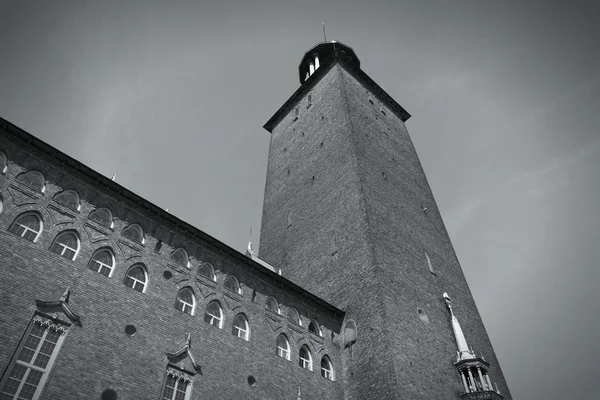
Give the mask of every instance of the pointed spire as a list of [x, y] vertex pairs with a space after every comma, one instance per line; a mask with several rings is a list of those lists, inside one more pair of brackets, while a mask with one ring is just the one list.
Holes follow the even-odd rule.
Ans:
[[61, 297], [61, 301], [68, 304], [70, 295], [70, 287], [69, 285]]
[[454, 331], [456, 341], [458, 348], [458, 357], [457, 361], [468, 359], [476, 358], [474, 352], [469, 349], [466, 339], [458, 321], [453, 312], [450, 302], [451, 302], [450, 298], [447, 293], [444, 293], [443, 296], [449, 310], [451, 314], [453, 331]]

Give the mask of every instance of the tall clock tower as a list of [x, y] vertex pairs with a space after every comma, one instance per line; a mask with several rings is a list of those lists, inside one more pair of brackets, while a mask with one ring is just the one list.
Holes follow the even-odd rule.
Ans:
[[283, 272], [284, 276], [346, 312], [345, 324], [337, 339], [343, 354], [343, 367], [336, 379], [343, 380], [345, 399], [512, 399], [508, 388], [457, 258], [405, 124], [410, 115], [362, 70], [360, 60], [351, 47], [332, 41], [318, 44], [306, 52], [299, 65], [300, 87], [264, 126], [271, 134], [260, 244], [260, 257]]

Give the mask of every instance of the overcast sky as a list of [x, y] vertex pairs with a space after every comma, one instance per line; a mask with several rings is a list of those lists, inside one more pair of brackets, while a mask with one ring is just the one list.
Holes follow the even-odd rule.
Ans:
[[600, 354], [599, 290], [600, 274], [600, 134], [597, 123], [600, 112], [600, 8], [597, 1], [448, 0], [288, 1], [4, 1], [0, 0], [0, 115], [108, 177], [115, 173], [117, 182], [242, 252], [250, 238], [258, 246], [269, 136], [261, 127], [299, 85], [297, 67], [304, 51], [322, 39], [321, 20], [326, 22], [328, 37], [352, 46], [361, 60], [361, 68], [413, 115], [407, 124], [507, 380], [515, 399], [597, 399], [598, 361]]

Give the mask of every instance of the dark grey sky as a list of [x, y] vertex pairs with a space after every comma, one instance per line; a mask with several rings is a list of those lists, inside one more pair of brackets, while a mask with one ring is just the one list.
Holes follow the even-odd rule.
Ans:
[[600, 136], [597, 119], [600, 109], [600, 3], [589, 1], [398, 1], [317, 1], [240, 0], [234, 1], [0, 1], [0, 115], [105, 175], [116, 174], [119, 183], [242, 252], [253, 226], [252, 241], [258, 243], [269, 136], [261, 127], [298, 86], [297, 66], [304, 51], [322, 39], [321, 20], [326, 22], [329, 39], [337, 39], [355, 48], [365, 71], [414, 116], [407, 123], [508, 382], [515, 399], [597, 399], [597, 361], [600, 356], [599, 286], [600, 232]]

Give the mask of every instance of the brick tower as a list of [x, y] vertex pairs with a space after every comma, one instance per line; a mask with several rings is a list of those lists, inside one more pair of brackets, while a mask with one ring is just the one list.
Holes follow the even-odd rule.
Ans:
[[[445, 228], [423, 170], [404, 123], [411, 116], [361, 69], [358, 57], [351, 48], [339, 42], [322, 42], [305, 53], [299, 67], [301, 86], [265, 125], [271, 136], [261, 233], [260, 257], [283, 271], [284, 276], [346, 312], [346, 319], [337, 341], [342, 350], [343, 370], [339, 377], [343, 382], [345, 399], [505, 399], [511, 399], [508, 388]], [[452, 309], [446, 293], [452, 295]]]

